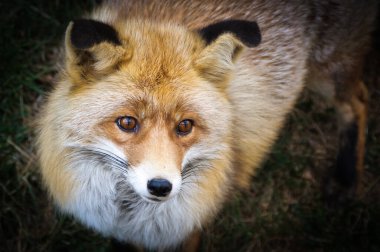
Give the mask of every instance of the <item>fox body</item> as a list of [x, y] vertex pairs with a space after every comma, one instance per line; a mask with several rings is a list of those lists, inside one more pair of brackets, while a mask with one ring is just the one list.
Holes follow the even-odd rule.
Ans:
[[[362, 164], [360, 159], [363, 154], [366, 104], [365, 88], [361, 81], [363, 58], [367, 50], [375, 14], [374, 3], [359, 1], [288, 1], [258, 0], [254, 1], [116, 1], [106, 2], [85, 19], [71, 22], [66, 32], [64, 65], [58, 83], [50, 95], [39, 120], [38, 148], [43, 178], [57, 205], [65, 212], [73, 215], [83, 223], [108, 236], [151, 249], [170, 249], [176, 247], [211, 220], [235, 187], [248, 187], [250, 179], [275, 140], [288, 113], [306, 84], [312, 84], [334, 99], [342, 116], [342, 138], [354, 134], [353, 147], [342, 146], [341, 160], [351, 153], [355, 159], [350, 171], [355, 173]], [[357, 180], [347, 176], [348, 185]]]

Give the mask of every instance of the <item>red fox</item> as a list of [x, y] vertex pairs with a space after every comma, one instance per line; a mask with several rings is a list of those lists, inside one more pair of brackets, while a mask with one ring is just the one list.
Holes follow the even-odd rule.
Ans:
[[81, 222], [107, 236], [148, 249], [169, 250], [181, 247], [188, 250], [196, 250], [201, 228], [211, 222], [229, 194], [238, 188], [247, 188], [252, 176], [270, 150], [285, 120], [305, 86], [320, 90], [335, 103], [339, 117], [340, 133], [340, 150], [337, 160], [335, 180], [345, 188], [357, 190], [363, 165], [367, 107], [367, 90], [362, 81], [363, 62], [369, 46], [377, 9], [376, 0], [308, 1], [257, 0], [251, 1], [211, 0], [207, 1], [113, 1], [105, 2], [88, 17], [71, 22], [66, 30], [64, 65], [55, 89], [51, 92], [39, 119], [38, 146], [42, 175], [52, 197], [61, 210], [76, 217]]

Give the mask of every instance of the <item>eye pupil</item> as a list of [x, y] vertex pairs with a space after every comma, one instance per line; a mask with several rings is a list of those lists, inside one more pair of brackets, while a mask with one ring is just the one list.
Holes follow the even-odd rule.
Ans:
[[129, 132], [133, 132], [137, 130], [137, 120], [134, 118], [130, 116], [122, 116], [124, 117], [119, 117], [116, 122], [118, 126], [121, 130]]
[[180, 135], [186, 135], [190, 133], [192, 131], [193, 123], [191, 120], [187, 119], [182, 121], [178, 124], [177, 129], [177, 133]]

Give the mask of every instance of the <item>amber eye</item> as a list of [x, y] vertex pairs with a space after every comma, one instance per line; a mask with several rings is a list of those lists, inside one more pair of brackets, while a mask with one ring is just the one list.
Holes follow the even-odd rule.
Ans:
[[136, 132], [138, 128], [137, 118], [136, 120], [134, 117], [128, 116], [125, 116], [117, 118], [116, 123], [119, 128], [124, 131], [129, 132]]
[[177, 134], [182, 136], [185, 135], [189, 134], [192, 130], [193, 126], [193, 121], [188, 119], [186, 119], [182, 121], [177, 125]]

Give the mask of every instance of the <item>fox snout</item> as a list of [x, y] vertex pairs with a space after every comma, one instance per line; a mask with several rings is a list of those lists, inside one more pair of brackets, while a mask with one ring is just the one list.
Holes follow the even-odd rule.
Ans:
[[159, 178], [155, 178], [153, 179], [148, 181], [147, 186], [149, 193], [153, 195], [154, 196], [160, 197], [164, 197], [168, 195], [171, 191], [172, 189], [172, 185], [168, 180]]
[[140, 197], [148, 201], [153, 201], [158, 202], [167, 200], [175, 196], [180, 190], [182, 182], [180, 171], [174, 166], [156, 166], [149, 162], [145, 162], [132, 168], [128, 175], [128, 179], [134, 190]]

